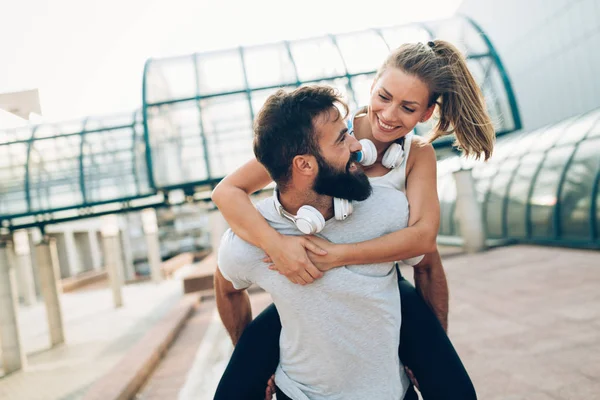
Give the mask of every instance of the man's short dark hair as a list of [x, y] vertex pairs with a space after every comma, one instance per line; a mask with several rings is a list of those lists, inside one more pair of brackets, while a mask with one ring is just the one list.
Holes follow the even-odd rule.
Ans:
[[254, 153], [258, 161], [265, 166], [272, 178], [281, 189], [285, 188], [291, 177], [292, 162], [295, 156], [305, 154], [320, 156], [319, 146], [314, 124], [315, 118], [324, 113], [337, 112], [337, 118], [347, 118], [348, 108], [337, 90], [329, 86], [313, 85], [299, 88], [289, 92], [281, 89], [268, 98], [256, 117], [254, 124]]

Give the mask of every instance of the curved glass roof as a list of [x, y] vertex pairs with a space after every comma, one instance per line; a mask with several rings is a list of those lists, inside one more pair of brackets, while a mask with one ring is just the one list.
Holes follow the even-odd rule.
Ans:
[[[4, 225], [7, 219], [24, 218], [23, 223], [58, 217], [62, 213], [66, 215], [70, 209], [79, 208], [75, 215], [80, 216], [92, 211], [82, 208], [147, 196], [155, 192], [150, 188], [145, 161], [145, 146], [140, 112], [106, 117], [92, 117], [82, 120], [52, 124], [41, 124], [0, 132], [0, 219]], [[51, 213], [42, 217], [33, 218], [32, 214]]]
[[560, 242], [565, 243], [600, 245], [600, 190], [600, 109], [586, 114], [568, 119], [558, 124], [544, 127], [531, 132], [517, 133], [499, 138], [492, 158], [486, 163], [467, 161], [455, 156], [439, 162], [438, 188], [442, 212], [440, 235], [459, 236], [460, 230], [455, 215], [456, 190], [452, 172], [462, 167], [473, 167], [473, 173], [487, 231], [488, 238], [505, 238], [544, 243]]
[[[157, 188], [167, 188], [188, 184], [193, 185], [218, 180], [252, 157], [252, 120], [267, 97], [277, 89], [283, 87], [291, 88], [308, 83], [323, 83], [338, 87], [353, 108], [367, 103], [372, 78], [390, 50], [403, 43], [442, 38], [464, 46], [468, 65], [482, 89], [498, 135], [520, 129], [519, 114], [509, 81], [498, 56], [489, 40], [476, 24], [464, 17], [444, 21], [406, 25], [248, 47], [237, 48], [170, 58], [148, 60], [145, 67], [143, 90], [143, 109], [146, 134], [150, 145], [147, 150], [148, 165], [152, 166], [151, 183]], [[443, 138], [436, 145], [450, 145], [453, 138]], [[417, 133], [429, 132], [430, 126], [420, 126]]]

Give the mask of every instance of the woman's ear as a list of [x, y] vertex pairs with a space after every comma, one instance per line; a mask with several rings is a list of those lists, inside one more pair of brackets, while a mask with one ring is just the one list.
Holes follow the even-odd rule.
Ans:
[[420, 120], [421, 123], [428, 121], [431, 117], [432, 116], [435, 109], [436, 104], [435, 103], [429, 107], [425, 112]]
[[292, 162], [292, 167], [293, 171], [301, 175], [306, 176], [312, 176], [318, 174], [318, 168], [315, 156], [310, 155], [306, 154], [304, 155], [299, 155], [295, 156]]

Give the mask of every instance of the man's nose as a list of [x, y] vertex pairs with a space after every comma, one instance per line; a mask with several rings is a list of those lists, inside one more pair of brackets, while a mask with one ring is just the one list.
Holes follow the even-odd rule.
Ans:
[[350, 145], [350, 151], [353, 152], [357, 152], [362, 150], [362, 146], [358, 140], [352, 135], [347, 135], [350, 137], [348, 138]]

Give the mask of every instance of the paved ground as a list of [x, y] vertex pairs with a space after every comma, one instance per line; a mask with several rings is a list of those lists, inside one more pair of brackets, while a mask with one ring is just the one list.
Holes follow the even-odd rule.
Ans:
[[[600, 252], [526, 246], [514, 246], [496, 249], [477, 255], [456, 255], [446, 258], [445, 265], [451, 291], [450, 335], [471, 375], [481, 400], [545, 400], [600, 399]], [[193, 317], [138, 398], [143, 399], [171, 398], [188, 399], [210, 399], [230, 348], [227, 335], [214, 314], [207, 308]], [[268, 298], [263, 295], [252, 295], [255, 302], [267, 303]], [[203, 341], [195, 340], [206, 330]], [[405, 276], [410, 276], [410, 270], [404, 270]]]
[[[537, 400], [600, 399], [600, 260], [600, 252], [525, 246], [513, 246], [469, 256], [453, 254], [444, 261], [451, 290], [450, 335], [471, 375], [481, 400]], [[151, 282], [127, 286], [124, 292], [125, 308], [113, 310], [109, 291], [101, 286], [62, 295], [68, 344], [49, 351], [44, 304], [19, 309], [29, 364], [26, 370], [0, 378], [0, 399], [31, 400], [64, 400], [79, 399], [91, 383], [108, 371], [138, 340], [181, 299], [181, 282], [173, 279], [155, 287]], [[206, 301], [199, 306], [138, 396], [144, 400], [167, 399], [210, 399], [231, 350], [229, 339], [215, 313], [213, 301]], [[255, 311], [269, 303], [269, 295], [260, 293], [252, 295]], [[405, 269], [404, 275], [410, 278], [410, 269]]]
[[140, 283], [126, 286], [123, 291], [124, 307], [117, 310], [113, 308], [111, 293], [103, 283], [61, 296], [65, 328], [66, 344], [49, 350], [49, 343], [45, 308], [41, 302], [31, 307], [20, 307], [19, 313], [23, 336], [24, 346], [28, 355], [28, 365], [24, 371], [17, 372], [0, 378], [0, 400], [72, 400], [81, 398], [91, 383], [100, 377], [116, 364], [126, 352], [130, 348], [182, 298], [182, 283], [176, 279], [156, 285], [150, 282]]

